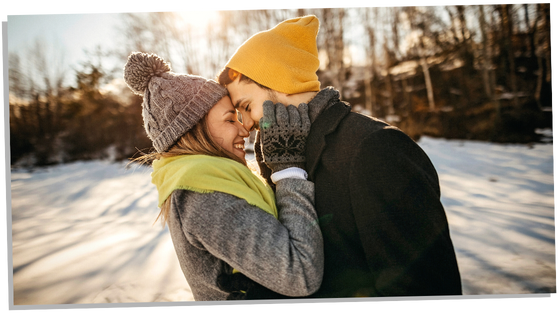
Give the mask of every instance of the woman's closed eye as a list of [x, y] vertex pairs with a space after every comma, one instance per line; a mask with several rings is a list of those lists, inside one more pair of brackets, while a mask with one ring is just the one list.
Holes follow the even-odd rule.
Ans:
[[233, 123], [237, 122], [237, 115], [238, 117], [237, 111], [228, 111], [224, 116], [224, 121], [229, 123]]

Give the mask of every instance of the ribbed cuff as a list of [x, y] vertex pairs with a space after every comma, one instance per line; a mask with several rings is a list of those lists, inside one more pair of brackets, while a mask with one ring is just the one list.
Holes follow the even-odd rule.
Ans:
[[272, 182], [275, 184], [282, 179], [289, 178], [297, 178], [307, 180], [308, 175], [306, 171], [303, 169], [296, 167], [291, 167], [272, 173], [271, 178]]

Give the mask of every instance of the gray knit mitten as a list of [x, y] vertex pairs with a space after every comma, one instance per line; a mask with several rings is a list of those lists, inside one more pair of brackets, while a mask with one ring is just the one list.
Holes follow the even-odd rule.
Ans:
[[261, 131], [257, 129], [254, 145], [254, 149], [255, 159], [259, 168], [261, 176], [264, 178], [272, 189], [275, 190], [275, 185], [271, 178], [272, 171], [267, 165], [264, 161], [264, 158], [262, 153], [261, 142]]
[[308, 108], [307, 104], [303, 103], [296, 107], [292, 105], [286, 106], [280, 103], [274, 104], [270, 101], [266, 101], [263, 105], [263, 116], [260, 120], [261, 146], [264, 161], [271, 170], [275, 172], [291, 167], [298, 167], [304, 169], [305, 165], [305, 148], [307, 138], [311, 125], [308, 113]]

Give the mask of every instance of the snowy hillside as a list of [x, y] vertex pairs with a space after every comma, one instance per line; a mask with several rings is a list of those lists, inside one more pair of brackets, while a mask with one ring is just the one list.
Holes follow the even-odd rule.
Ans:
[[[15, 170], [11, 172], [14, 304], [44, 304], [178, 301], [193, 300], [189, 288], [180, 270], [167, 228], [163, 229], [159, 223], [153, 224], [158, 212], [156, 204], [157, 193], [150, 181], [150, 168], [135, 166], [126, 170], [125, 163], [95, 161], [68, 164], [33, 171]], [[489, 143], [422, 138], [419, 143], [431, 158], [439, 173], [443, 201], [447, 214], [462, 276], [464, 293], [469, 295], [490, 294], [541, 293], [556, 292], [553, 184], [553, 148], [551, 144], [521, 145], [498, 145]]]

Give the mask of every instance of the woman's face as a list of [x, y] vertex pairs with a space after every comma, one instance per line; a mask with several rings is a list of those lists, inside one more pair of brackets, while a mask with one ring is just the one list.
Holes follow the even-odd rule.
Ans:
[[212, 138], [224, 149], [243, 159], [245, 158], [244, 144], [245, 142], [244, 138], [248, 137], [249, 133], [237, 119], [237, 113], [233, 105], [229, 96], [225, 96], [211, 108], [207, 115], [207, 122]]

